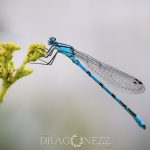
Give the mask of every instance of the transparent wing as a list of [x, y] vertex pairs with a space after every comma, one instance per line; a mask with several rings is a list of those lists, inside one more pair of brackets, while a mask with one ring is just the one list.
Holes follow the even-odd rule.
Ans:
[[143, 83], [134, 77], [123, 72], [117, 69], [99, 61], [92, 57], [84, 53], [80, 52], [76, 50], [74, 50], [74, 54], [76, 58], [80, 60], [91, 72], [92, 73], [105, 82], [108, 83], [113, 86], [119, 89], [124, 92], [129, 93], [137, 94], [139, 93], [143, 93], [145, 91], [145, 87], [144, 87]]

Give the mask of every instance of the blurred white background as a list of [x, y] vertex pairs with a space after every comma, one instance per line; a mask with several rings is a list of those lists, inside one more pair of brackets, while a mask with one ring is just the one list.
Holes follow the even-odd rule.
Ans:
[[140, 95], [132, 95], [124, 94], [118, 91], [112, 90], [127, 104], [145, 121], [147, 128], [145, 131], [138, 127], [131, 117], [106, 93], [83, 72], [70, 61], [62, 55], [58, 55], [53, 65], [51, 66], [29, 65], [34, 69], [34, 73], [16, 82], [8, 91], [4, 98], [4, 102], [0, 105], [0, 150], [23, 150], [30, 149], [35, 150], [40, 149], [45, 150], [56, 149], [76, 149], [70, 146], [52, 145], [40, 146], [40, 136], [45, 134], [54, 137], [60, 136], [64, 137], [76, 134], [87, 137], [102, 136], [110, 136], [112, 144], [108, 147], [101, 145], [89, 145], [83, 146], [78, 149], [87, 150], [109, 149], [112, 150], [124, 150], [128, 149], [137, 150], [148, 150], [150, 147], [149, 138], [150, 140], [150, 124], [149, 109], [150, 103], [149, 99], [150, 95], [150, 84], [149, 80], [150, 74], [149, 66], [150, 62], [150, 1], [146, 0], [125, 0], [121, 1], [117, 0], [112, 1], [100, 0], [37, 0], [0, 0], [0, 40], [5, 42], [9, 41], [13, 41], [22, 46], [22, 50], [16, 53], [14, 57], [17, 66], [20, 64], [26, 52], [29, 43], [34, 42], [42, 42], [46, 44], [49, 36], [55, 36], [57, 40], [71, 45], [77, 49], [91, 55], [99, 60], [115, 67], [140, 79], [146, 85], [146, 92]]

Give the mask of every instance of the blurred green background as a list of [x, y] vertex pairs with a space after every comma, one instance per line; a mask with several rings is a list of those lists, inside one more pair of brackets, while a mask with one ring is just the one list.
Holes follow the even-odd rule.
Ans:
[[[146, 90], [144, 94], [138, 95], [129, 95], [113, 90], [120, 97], [145, 121], [147, 128], [145, 131], [138, 127], [131, 117], [106, 93], [84, 73], [69, 60], [62, 55], [58, 55], [53, 65], [51, 66], [29, 65], [34, 68], [34, 73], [16, 82], [8, 91], [4, 98], [4, 102], [0, 106], [0, 150], [35, 150], [39, 149], [44, 150], [56, 150], [60, 149], [69, 150], [73, 149], [90, 150], [106, 149], [115, 150], [148, 150], [150, 147], [150, 124], [149, 109], [150, 103], [149, 99], [150, 95], [150, 84], [149, 80], [150, 74], [149, 66], [150, 62], [149, 55], [150, 57], [150, 1], [144, 0], [135, 0], [131, 1], [125, 0], [121, 1], [117, 0], [112, 1], [100, 0], [37, 0], [0, 0], [0, 40], [5, 42], [9, 41], [13, 41], [22, 46], [22, 50], [16, 53], [14, 57], [17, 66], [21, 63], [29, 43], [32, 42], [43, 42], [47, 44], [48, 37], [52, 36], [56, 37], [58, 41], [70, 44], [79, 50], [89, 54], [98, 59], [122, 70], [140, 79], [146, 85]], [[111, 136], [111, 143], [109, 146], [101, 145], [83, 145], [79, 148], [75, 148], [70, 145], [40, 145], [40, 137], [46, 135], [54, 138], [58, 136], [63, 137], [70, 137], [76, 134], [86, 137], [98, 137]]]

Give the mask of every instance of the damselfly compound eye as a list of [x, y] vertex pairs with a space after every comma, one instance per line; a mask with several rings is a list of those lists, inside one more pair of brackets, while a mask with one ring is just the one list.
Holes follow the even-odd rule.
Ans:
[[56, 39], [55, 37], [50, 37], [48, 41], [48, 45], [51, 45], [55, 43]]
[[55, 37], [50, 37], [48, 41], [48, 44], [51, 45], [55, 43], [56, 39]]
[[50, 37], [51, 42], [52, 41], [56, 41], [56, 38], [54, 37]]

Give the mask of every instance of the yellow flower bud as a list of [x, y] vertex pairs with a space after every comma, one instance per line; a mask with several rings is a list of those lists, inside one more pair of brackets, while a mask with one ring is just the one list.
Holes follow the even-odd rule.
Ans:
[[4, 55], [6, 51], [6, 49], [5, 48], [1, 46], [1, 42], [0, 44], [0, 56]]
[[23, 76], [26, 76], [32, 73], [33, 72], [32, 68], [24, 68], [24, 69], [22, 73]]
[[34, 61], [36, 61], [38, 58], [45, 57], [45, 52], [46, 48], [44, 44], [42, 43], [31, 43], [29, 46], [27, 54], [28, 58], [28, 60], [29, 62]]

